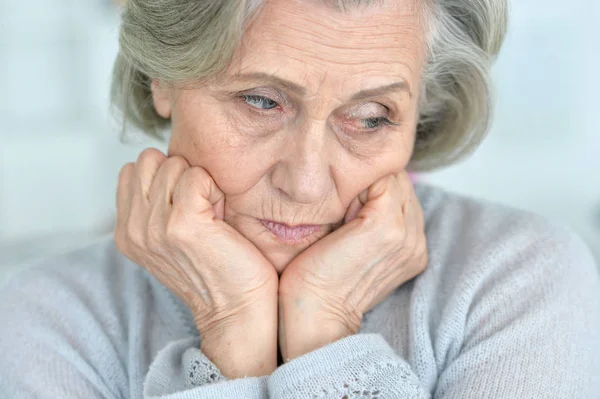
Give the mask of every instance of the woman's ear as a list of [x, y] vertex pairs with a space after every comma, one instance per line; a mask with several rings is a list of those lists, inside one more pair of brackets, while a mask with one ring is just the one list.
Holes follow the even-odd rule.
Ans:
[[171, 117], [171, 92], [169, 88], [164, 86], [159, 80], [153, 79], [151, 83], [151, 87], [153, 102], [156, 112], [163, 118], [167, 119]]

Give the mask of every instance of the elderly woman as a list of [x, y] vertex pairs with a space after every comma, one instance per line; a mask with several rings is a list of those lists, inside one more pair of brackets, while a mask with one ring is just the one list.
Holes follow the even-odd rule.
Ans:
[[504, 39], [507, 11], [505, 0], [244, 0], [129, 0], [125, 5], [112, 96], [128, 124], [157, 136], [169, 132], [168, 155], [150, 148], [121, 170], [118, 183], [117, 220], [114, 236], [42, 263], [14, 277], [0, 294], [0, 397], [15, 398], [590, 398], [600, 396], [600, 282], [589, 250], [573, 231], [527, 212], [464, 197], [423, 183], [412, 183], [406, 172], [429, 170], [450, 164], [470, 153], [484, 138], [490, 116], [489, 69]]

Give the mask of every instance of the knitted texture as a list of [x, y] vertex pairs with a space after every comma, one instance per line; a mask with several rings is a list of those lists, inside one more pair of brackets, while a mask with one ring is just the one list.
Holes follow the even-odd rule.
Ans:
[[188, 372], [186, 380], [186, 385], [188, 388], [223, 381], [226, 379], [215, 365], [198, 350], [197, 356], [187, 361], [188, 367], [187, 365]]
[[[419, 381], [406, 362], [397, 356], [385, 340], [378, 334], [357, 334], [340, 340], [312, 353], [301, 356], [286, 364], [279, 367], [269, 378], [269, 392], [274, 398], [381, 398], [392, 397], [421, 399], [430, 397], [429, 393], [421, 386]], [[323, 369], [323, 364], [328, 365], [327, 370]]]
[[201, 352], [201, 341], [190, 310], [153, 276], [118, 252], [110, 235], [84, 248], [41, 261], [14, 276], [0, 290], [0, 399], [43, 398], [167, 399], [232, 398], [395, 398], [512, 398], [600, 398], [600, 281], [594, 260], [584, 242], [569, 229], [523, 211], [480, 200], [471, 199], [417, 181], [415, 188], [424, 212], [429, 258], [428, 266], [421, 274], [397, 288], [389, 297], [365, 314], [359, 332], [282, 364], [271, 375], [229, 379]]

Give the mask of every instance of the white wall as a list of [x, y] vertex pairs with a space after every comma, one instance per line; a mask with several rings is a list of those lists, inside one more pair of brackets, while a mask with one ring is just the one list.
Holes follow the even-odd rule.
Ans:
[[597, 40], [600, 36], [600, 3], [592, 0], [574, 0], [567, 3], [559, 0], [521, 0], [512, 3], [512, 16], [509, 35], [494, 71], [497, 96], [497, 105], [493, 127], [488, 138], [474, 155], [465, 162], [442, 171], [423, 176], [425, 180], [456, 191], [499, 201], [539, 213], [573, 227], [587, 242], [600, 262], [600, 129], [597, 117], [600, 106], [598, 72], [600, 68], [600, 47]]
[[[109, 121], [108, 100], [110, 69], [117, 50], [117, 13], [108, 0], [0, 1], [0, 279], [9, 276], [22, 261], [81, 244], [98, 235], [111, 231], [114, 214], [115, 185], [119, 168], [126, 162], [133, 160], [143, 147], [152, 143], [124, 146]], [[583, 236], [600, 260], [600, 134], [596, 117], [600, 105], [597, 73], [600, 69], [599, 47], [594, 39], [598, 37], [599, 4], [591, 0], [519, 0], [512, 4], [511, 30], [495, 71], [497, 91], [497, 111], [493, 128], [488, 139], [473, 157], [457, 166], [419, 178], [456, 191], [492, 199], [535, 211], [571, 226]]]

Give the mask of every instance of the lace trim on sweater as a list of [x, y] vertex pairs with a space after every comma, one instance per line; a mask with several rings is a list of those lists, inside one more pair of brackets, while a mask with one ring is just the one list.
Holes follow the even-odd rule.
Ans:
[[[333, 387], [329, 389], [321, 388], [320, 392], [312, 393], [311, 398], [325, 398], [338, 397], [341, 399], [379, 399], [385, 397], [389, 397], [390, 392], [376, 386], [377, 374], [387, 369], [398, 366], [397, 362], [387, 361], [385, 362], [376, 363], [371, 367], [362, 371], [361, 375], [357, 375], [351, 380], [345, 382], [340, 386]], [[423, 398], [421, 389], [416, 384], [412, 384], [413, 378], [410, 372], [401, 367], [400, 369], [395, 372], [394, 377], [399, 379], [399, 385], [404, 386], [410, 398]]]
[[188, 384], [193, 387], [219, 382], [225, 380], [225, 378], [221, 373], [211, 362], [206, 359], [197, 359], [197, 358], [190, 361], [188, 369]]

